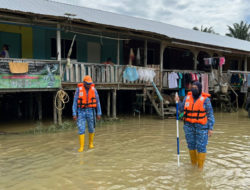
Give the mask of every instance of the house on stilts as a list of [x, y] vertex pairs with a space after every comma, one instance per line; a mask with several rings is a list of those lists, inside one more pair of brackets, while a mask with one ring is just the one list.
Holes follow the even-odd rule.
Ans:
[[[62, 123], [62, 116], [71, 114], [72, 99], [77, 83], [82, 82], [84, 75], [90, 75], [93, 79], [100, 94], [103, 112], [109, 117], [117, 117], [117, 113], [133, 112], [138, 108], [140, 112], [146, 112], [152, 108], [161, 117], [172, 115], [169, 107], [170, 101], [165, 99], [164, 94], [169, 95], [184, 88], [185, 93], [185, 86], [170, 86], [172, 74], [177, 73], [183, 77], [188, 73], [197, 76], [207, 76], [206, 82], [208, 91], [214, 93], [219, 84], [228, 83], [231, 98], [237, 97], [237, 105], [245, 103], [238, 98], [245, 97], [248, 90], [242, 91], [241, 86], [232, 81], [232, 77], [248, 75], [250, 70], [250, 43], [245, 41], [225, 36], [205, 33], [163, 23], [104, 11], [46, 0], [28, 0], [22, 1], [16, 0], [6, 1], [0, 0], [0, 46], [8, 44], [10, 58], [0, 58], [0, 110], [2, 119], [20, 118], [40, 120], [44, 117], [53, 118], [55, 123]], [[156, 87], [150, 82], [141, 78], [131, 81], [123, 77], [124, 71], [128, 68], [144, 71], [155, 71], [153, 81]], [[62, 89], [69, 94], [70, 100], [63, 112], [56, 108], [56, 93]], [[223, 65], [217, 63], [206, 65], [206, 59], [215, 60], [225, 58]], [[114, 64], [103, 64], [109, 57]], [[68, 52], [71, 47], [70, 61], [68, 57]], [[222, 100], [224, 95], [215, 98]], [[135, 58], [131, 59], [131, 51]], [[155, 93], [157, 87], [160, 93]], [[62, 103], [58, 101], [58, 107]]]

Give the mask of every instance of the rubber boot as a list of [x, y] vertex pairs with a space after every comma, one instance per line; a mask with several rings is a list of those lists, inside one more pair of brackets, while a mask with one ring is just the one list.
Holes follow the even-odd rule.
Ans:
[[197, 166], [197, 158], [198, 154], [197, 156], [197, 150], [189, 150], [190, 158], [191, 162], [193, 166]]
[[94, 148], [93, 142], [94, 138], [94, 133], [89, 133], [89, 149], [90, 149]]
[[78, 152], [83, 152], [84, 148], [84, 141], [85, 137], [84, 139], [85, 135], [83, 134], [81, 135], [79, 135], [80, 149], [79, 147]]
[[198, 153], [198, 168], [202, 170], [203, 168], [206, 156], [206, 153]]

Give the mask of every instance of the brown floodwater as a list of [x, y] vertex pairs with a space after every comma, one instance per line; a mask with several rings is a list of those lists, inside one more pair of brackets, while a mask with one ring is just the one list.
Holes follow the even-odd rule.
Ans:
[[[213, 136], [209, 139], [208, 152], [203, 172], [191, 167], [187, 148], [182, 127], [184, 123], [180, 123], [180, 157], [181, 165], [177, 168], [176, 141], [176, 124], [174, 119], [161, 120], [156, 117], [124, 117], [122, 121], [103, 124], [96, 128], [96, 135], [94, 141], [95, 149], [88, 151], [88, 138], [85, 139], [85, 149], [83, 153], [76, 152], [79, 146], [78, 142], [77, 129], [55, 133], [31, 134], [16, 134], [0, 135], [0, 190], [14, 189], [23, 190], [31, 189], [44, 190], [52, 189], [89, 190], [117, 190], [171, 189], [191, 190], [214, 189], [223, 190], [250, 189], [250, 120], [244, 110], [237, 113], [215, 113], [216, 122]], [[35, 127], [36, 123], [27, 123], [1, 124], [0, 131], [12, 132], [25, 130]], [[44, 125], [50, 125], [46, 121]]]

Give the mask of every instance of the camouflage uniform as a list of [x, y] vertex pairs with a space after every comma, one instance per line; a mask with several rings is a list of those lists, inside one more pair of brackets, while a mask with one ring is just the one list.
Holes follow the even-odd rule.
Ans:
[[[213, 109], [209, 98], [207, 98], [204, 103], [204, 109], [206, 110], [207, 116], [207, 124], [205, 125], [194, 123], [184, 122], [184, 129], [185, 135], [189, 150], [196, 150], [201, 153], [206, 153], [206, 147], [208, 143], [208, 130], [213, 130], [213, 126], [215, 121], [213, 111]], [[183, 102], [179, 102], [179, 111], [182, 112], [184, 111], [184, 107], [186, 99], [186, 97], [185, 97]]]
[[[73, 112], [73, 116], [77, 116], [78, 134], [80, 135], [85, 134], [85, 130], [86, 122], [87, 120], [88, 125], [88, 129], [89, 133], [94, 133], [95, 131], [94, 127], [95, 123], [96, 115], [96, 109], [94, 108], [78, 108], [77, 106], [77, 102], [79, 95], [79, 88], [77, 88], [74, 97], [72, 110]], [[95, 88], [95, 93], [97, 105], [97, 115], [100, 116], [102, 115], [100, 102], [98, 93], [96, 89]], [[87, 93], [88, 93], [88, 89], [86, 88], [85, 88]]]

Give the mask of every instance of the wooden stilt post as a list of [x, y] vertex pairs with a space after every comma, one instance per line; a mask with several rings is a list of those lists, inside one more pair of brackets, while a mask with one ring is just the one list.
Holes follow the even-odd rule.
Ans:
[[55, 97], [56, 99], [56, 92], [54, 92], [53, 97], [53, 114], [54, 124], [57, 124], [57, 110], [55, 105], [56, 101]]
[[[60, 24], [57, 24], [57, 30], [56, 34], [57, 40], [57, 60], [60, 61], [61, 61], [61, 33], [60, 28], [61, 28]], [[57, 110], [58, 118], [58, 122], [60, 126], [62, 123], [62, 110]], [[58, 99], [59, 100], [54, 100], [58, 102], [58, 104], [57, 104], [59, 109], [63, 108], [62, 107], [62, 102]]]
[[143, 90], [143, 112], [145, 115], [146, 109], [146, 100], [147, 98], [146, 89], [147, 91], [146, 86]]
[[117, 93], [115, 88], [112, 93], [112, 104], [113, 108], [112, 111], [113, 113], [112, 114], [113, 118], [116, 118], [116, 101]]
[[38, 117], [39, 121], [42, 120], [42, 95], [43, 94], [39, 93], [38, 98]]
[[29, 102], [29, 119], [33, 120], [33, 95], [34, 94], [30, 93]]
[[58, 116], [58, 124], [61, 125], [62, 125], [62, 109], [61, 111], [62, 106], [62, 102], [58, 99], [57, 100], [56, 99], [57, 103], [59, 109], [57, 110]]
[[111, 93], [112, 92], [108, 91], [107, 98], [107, 117], [110, 117], [110, 108], [111, 106], [110, 105]]

